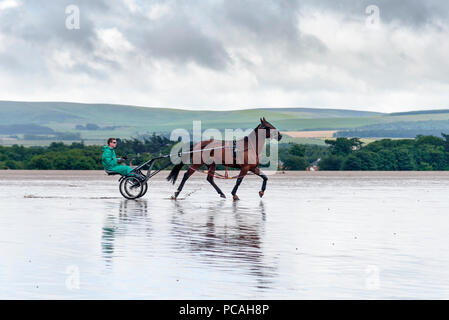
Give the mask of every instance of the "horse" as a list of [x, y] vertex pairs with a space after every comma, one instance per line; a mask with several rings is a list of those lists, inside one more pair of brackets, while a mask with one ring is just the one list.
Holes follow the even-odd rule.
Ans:
[[[207, 180], [222, 198], [227, 198], [220, 188], [215, 184], [214, 179], [217, 162], [217, 159], [225, 161], [218, 161], [227, 167], [240, 169], [236, 183], [231, 193], [234, 201], [238, 200], [237, 191], [244, 177], [250, 172], [254, 173], [263, 179], [261, 190], [258, 195], [262, 198], [266, 189], [268, 178], [258, 167], [260, 157], [267, 138], [271, 139], [273, 135], [279, 142], [282, 136], [278, 130], [263, 117], [257, 127], [247, 136], [237, 141], [232, 141], [216, 140], [212, 139], [200, 142], [195, 145], [191, 144], [190, 147], [189, 157], [194, 160], [184, 175], [180, 184], [171, 199], [176, 200], [188, 178], [203, 165], [207, 165]], [[175, 165], [169, 174], [167, 180], [175, 184], [180, 171], [185, 164], [182, 160], [180, 163]], [[208, 152], [206, 160], [202, 157]]]

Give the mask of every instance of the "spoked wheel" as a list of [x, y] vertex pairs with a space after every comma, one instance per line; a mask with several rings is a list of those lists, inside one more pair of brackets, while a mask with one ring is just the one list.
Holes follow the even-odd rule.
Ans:
[[144, 185], [146, 184], [143, 184], [135, 177], [130, 176], [123, 179], [120, 184], [120, 193], [126, 198], [131, 200], [136, 199], [140, 197], [144, 194], [143, 191], [147, 192], [146, 191]]
[[140, 197], [142, 197], [146, 194], [148, 190], [148, 185], [146, 181], [143, 185], [142, 189], [142, 193], [141, 193]]

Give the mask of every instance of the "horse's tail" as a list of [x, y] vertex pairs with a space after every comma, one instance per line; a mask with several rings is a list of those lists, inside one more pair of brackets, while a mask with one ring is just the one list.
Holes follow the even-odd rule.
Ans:
[[170, 172], [166, 179], [170, 182], [171, 181], [174, 185], [180, 172], [184, 164], [181, 161], [179, 164], [175, 165], [171, 171]]
[[[173, 167], [166, 179], [170, 182], [171, 181], [174, 185], [178, 177], [179, 173], [184, 165], [181, 158], [181, 162]], [[189, 151], [192, 151], [193, 149], [193, 143], [190, 143], [190, 147]]]

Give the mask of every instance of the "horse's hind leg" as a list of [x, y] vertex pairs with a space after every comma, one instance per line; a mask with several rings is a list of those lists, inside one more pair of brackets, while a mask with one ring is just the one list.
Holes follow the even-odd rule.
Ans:
[[194, 165], [191, 165], [184, 175], [182, 180], [177, 190], [172, 197], [173, 200], [176, 200], [178, 196], [182, 190], [184, 185], [187, 180], [195, 171], [198, 167]]
[[264, 190], [265, 191], [268, 178], [267, 177], [258, 167], [254, 167], [256, 168], [251, 169], [252, 172], [259, 176], [263, 179], [262, 188], [260, 192], [259, 190], [259, 196], [262, 198], [264, 194]]
[[216, 164], [214, 163], [209, 166], [208, 171], [207, 181], [210, 183], [222, 198], [226, 198], [226, 197], [219, 187], [215, 184], [214, 179], [214, 175], [216, 168]]
[[244, 176], [247, 174], [248, 170], [249, 169], [244, 168], [244, 169], [242, 168], [240, 172], [239, 177], [238, 177], [235, 185], [231, 193], [233, 197], [233, 200], [239, 200], [239, 198], [236, 193], [237, 193], [238, 188], [242, 181]]

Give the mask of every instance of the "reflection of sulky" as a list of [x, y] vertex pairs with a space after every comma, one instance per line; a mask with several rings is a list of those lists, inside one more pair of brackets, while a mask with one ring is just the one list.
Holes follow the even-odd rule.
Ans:
[[[277, 269], [272, 263], [267, 263], [263, 253], [263, 237], [265, 221], [265, 210], [262, 201], [259, 208], [255, 210], [240, 206], [234, 202], [232, 208], [233, 214], [232, 218], [220, 216], [219, 212], [226, 212], [225, 201], [209, 207], [205, 215], [199, 217], [198, 210], [185, 207], [179, 202], [173, 203], [176, 209], [172, 218], [172, 232], [179, 249], [185, 249], [201, 258], [205, 263], [222, 267], [224, 263], [240, 267], [244, 266], [248, 274], [255, 277], [259, 283], [258, 287], [263, 288], [268, 287]], [[195, 211], [195, 219], [190, 219], [188, 215]]]
[[[107, 216], [102, 232], [102, 238], [101, 243], [102, 249], [102, 253], [108, 265], [112, 264], [115, 248], [115, 244], [118, 238], [127, 234], [130, 227], [134, 226], [141, 227], [143, 220], [147, 220], [148, 212], [148, 205], [147, 200], [142, 199], [137, 201], [127, 200], [122, 200], [119, 207], [118, 216], [112, 213]], [[149, 238], [152, 232], [151, 228], [146, 227], [144, 238]]]
[[122, 200], [120, 204], [119, 212], [119, 216], [126, 216], [131, 215], [140, 216], [147, 215], [148, 213], [148, 204], [147, 200], [143, 199], [141, 199], [137, 201], [135, 200]]

